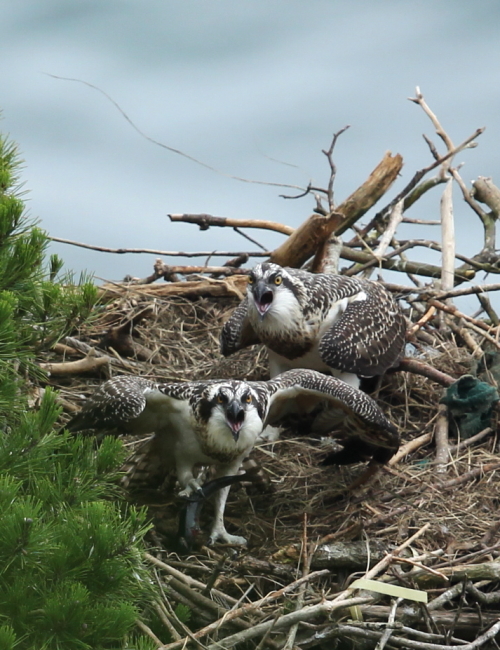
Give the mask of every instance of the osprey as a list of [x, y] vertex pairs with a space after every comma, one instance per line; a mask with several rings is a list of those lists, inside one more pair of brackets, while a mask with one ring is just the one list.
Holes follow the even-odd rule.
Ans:
[[[319, 404], [326, 402], [345, 413], [345, 423], [352, 432], [377, 448], [373, 456], [374, 462], [386, 462], [399, 447], [399, 434], [374, 401], [366, 394], [338, 379], [310, 370], [290, 370], [268, 381], [211, 380], [182, 383], [156, 383], [140, 377], [122, 376], [111, 379], [102, 384], [87, 401], [81, 411], [66, 426], [71, 431], [80, 431], [89, 429], [138, 434], [155, 433], [148, 450], [154, 461], [175, 469], [181, 487], [180, 496], [189, 496], [200, 489], [200, 484], [194, 476], [194, 469], [197, 464], [216, 466], [216, 478], [237, 474], [245, 457], [249, 454], [265, 426], [279, 424], [283, 418], [297, 412], [309, 412]], [[229, 534], [225, 529], [223, 516], [229, 489], [228, 485], [215, 494], [215, 516], [209, 539], [210, 544], [219, 540], [233, 544], [243, 544], [247, 541], [242, 537]]]
[[273, 263], [263, 263], [254, 267], [249, 276], [247, 295], [225, 324], [221, 334], [221, 353], [227, 356], [249, 345], [262, 342], [268, 350], [271, 377], [291, 368], [308, 368], [336, 375], [355, 387], [359, 386], [358, 375], [368, 377], [382, 374], [397, 363], [404, 350], [406, 325], [404, 316], [394, 299], [380, 283], [346, 276], [327, 274], [315, 274], [302, 270], [282, 267]]

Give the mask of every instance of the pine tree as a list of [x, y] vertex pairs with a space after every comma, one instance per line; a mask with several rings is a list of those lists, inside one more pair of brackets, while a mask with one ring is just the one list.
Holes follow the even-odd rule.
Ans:
[[44, 267], [48, 240], [45, 234], [26, 214], [16, 174], [19, 164], [15, 146], [0, 135], [0, 646], [1, 650], [56, 649], [64, 650], [138, 648], [148, 650], [157, 646], [137, 631], [134, 621], [148, 610], [148, 603], [154, 598], [151, 578], [142, 558], [142, 544], [148, 525], [143, 512], [112, 498], [116, 492], [116, 469], [124, 457], [121, 442], [107, 437], [97, 450], [92, 441], [57, 431], [56, 423], [59, 413], [54, 393], [46, 388], [39, 411], [30, 411], [26, 400], [26, 382], [41, 377], [34, 362], [35, 352], [55, 342], [89, 314], [96, 300], [96, 288], [85, 279], [77, 285], [72, 284], [68, 276], [59, 277], [62, 263], [56, 256], [51, 256], [48, 271]]

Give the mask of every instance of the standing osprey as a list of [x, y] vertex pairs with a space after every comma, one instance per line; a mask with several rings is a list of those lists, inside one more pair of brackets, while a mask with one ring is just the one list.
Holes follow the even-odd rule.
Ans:
[[[291, 370], [269, 381], [251, 382], [232, 380], [213, 380], [168, 384], [156, 383], [140, 377], [120, 376], [107, 381], [98, 388], [79, 413], [66, 426], [71, 432], [90, 429], [139, 434], [155, 432], [149, 451], [165, 466], [175, 468], [181, 488], [180, 496], [188, 496], [200, 489], [200, 485], [193, 472], [196, 464], [216, 465], [216, 478], [237, 474], [243, 460], [251, 450], [266, 425], [277, 424], [290, 413], [310, 411], [325, 401], [346, 414], [345, 423], [354, 428], [354, 433], [378, 448], [373, 456], [375, 461], [384, 462], [394, 454], [399, 445], [398, 432], [370, 397], [340, 380], [311, 370]], [[210, 536], [210, 543], [220, 540], [234, 544], [245, 544], [244, 537], [229, 534], [225, 529], [223, 515], [230, 486], [217, 491], [215, 499], [215, 517]]]
[[379, 283], [346, 276], [327, 274], [315, 274], [302, 270], [282, 267], [272, 262], [256, 265], [250, 274], [247, 295], [223, 327], [221, 335], [221, 353], [227, 356], [249, 345], [262, 342], [268, 349], [271, 377], [291, 368], [308, 368], [332, 373], [355, 387], [359, 386], [358, 375], [367, 377], [382, 374], [397, 363], [404, 350], [406, 325], [402, 312], [390, 294]]

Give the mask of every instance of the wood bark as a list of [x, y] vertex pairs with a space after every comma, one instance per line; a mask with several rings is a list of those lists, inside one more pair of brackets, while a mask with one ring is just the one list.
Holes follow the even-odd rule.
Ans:
[[106, 283], [99, 288], [100, 299], [111, 300], [119, 296], [137, 294], [144, 296], [172, 297], [177, 296], [189, 297], [210, 296], [233, 296], [243, 299], [248, 281], [246, 275], [234, 275], [222, 280], [208, 279], [175, 282], [158, 285], [148, 284], [141, 285], [124, 283]]
[[394, 182], [402, 167], [403, 163], [402, 157], [398, 154], [394, 156], [387, 153], [377, 167], [373, 170], [368, 179], [333, 212], [326, 216], [314, 214], [293, 232], [283, 244], [271, 253], [271, 261], [283, 266], [300, 267], [326, 242], [331, 234], [341, 235], [369, 210], [384, 194]]

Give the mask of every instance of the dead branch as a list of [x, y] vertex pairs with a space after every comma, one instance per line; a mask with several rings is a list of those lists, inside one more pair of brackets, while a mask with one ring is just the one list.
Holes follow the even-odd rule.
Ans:
[[[460, 639], [458, 645], [432, 643], [425, 642], [421, 640], [413, 640], [406, 637], [410, 633], [416, 633], [410, 628], [403, 628], [401, 631], [405, 633], [404, 637], [393, 634], [390, 639], [390, 645], [407, 649], [424, 650], [476, 650], [486, 644], [489, 640], [494, 638], [500, 631], [500, 622], [496, 622], [488, 631], [477, 637], [475, 641], [468, 643], [463, 643]], [[354, 637], [367, 640], [374, 642], [380, 640], [384, 632], [365, 628], [367, 624], [352, 622], [348, 624], [339, 624], [337, 628], [331, 632], [327, 638], [341, 637], [350, 638]]]
[[391, 467], [399, 463], [406, 456], [432, 441], [433, 437], [433, 433], [427, 433], [411, 440], [407, 443], [401, 446], [396, 454], [388, 461], [388, 465]]
[[[198, 640], [219, 629], [231, 621], [240, 617], [245, 614], [254, 612], [259, 610], [265, 605], [270, 603], [295, 590], [303, 584], [324, 576], [330, 573], [325, 569], [321, 571], [317, 571], [299, 579], [277, 591], [271, 592], [264, 597], [256, 601], [243, 605], [224, 614], [222, 618], [208, 625], [194, 633], [192, 636]], [[180, 641], [169, 644], [162, 649], [164, 650], [177, 650], [183, 647], [187, 639], [181, 639]], [[150, 555], [145, 555], [148, 559]]]
[[264, 220], [244, 219], [237, 219], [225, 217], [218, 217], [206, 214], [168, 214], [169, 219], [173, 222], [180, 222], [196, 224], [200, 227], [200, 230], [208, 230], [210, 226], [220, 227], [255, 228], [275, 231], [286, 235], [290, 235], [294, 232], [294, 228], [281, 223]]
[[453, 214], [452, 191], [452, 180], [448, 179], [444, 191], [441, 198], [440, 208], [441, 220], [442, 248], [442, 263], [441, 286], [443, 291], [451, 290], [454, 286], [455, 237], [455, 232]]
[[[388, 256], [379, 260], [370, 253], [359, 251], [344, 245], [341, 252], [341, 258], [354, 262], [365, 264], [369, 263], [374, 264], [380, 264], [380, 267], [389, 270], [410, 274], [423, 275], [421, 276], [441, 278], [441, 267], [429, 264], [392, 259]], [[455, 282], [471, 281], [475, 276], [475, 271], [472, 269], [455, 269]]]
[[473, 188], [471, 192], [472, 196], [478, 201], [487, 205], [492, 210], [492, 214], [497, 220], [500, 216], [500, 189], [493, 183], [491, 178], [479, 176], [477, 180], [473, 182]]
[[325, 273], [338, 274], [339, 270], [339, 261], [341, 253], [343, 247], [341, 238], [331, 234], [324, 246], [319, 248], [315, 256], [310, 270], [315, 273]]
[[299, 267], [313, 255], [324, 242], [328, 240], [330, 234], [334, 233], [340, 235], [348, 229], [372, 207], [388, 189], [396, 178], [403, 164], [402, 157], [398, 154], [393, 157], [389, 152], [373, 171], [365, 182], [332, 213], [326, 216], [314, 214], [296, 229], [292, 235], [278, 248], [271, 253], [270, 257], [272, 261], [283, 266]]
[[[361, 234], [365, 235], [377, 226], [379, 222], [383, 222], [395, 204], [409, 195], [412, 190], [416, 189], [419, 182], [428, 172], [438, 167], [461, 151], [467, 148], [475, 147], [474, 139], [483, 133], [485, 129], [484, 127], [478, 129], [456, 148], [448, 152], [428, 166], [418, 171], [409, 182], [390, 203], [374, 216], [367, 226], [362, 229]], [[436, 180], [431, 179], [433, 182], [425, 189], [429, 189], [435, 185], [442, 182], [446, 182], [446, 178]], [[414, 200], [419, 199], [419, 193]], [[405, 203], [404, 210], [408, 207]]]
[[322, 152], [327, 158], [330, 168], [330, 175], [327, 192], [327, 195], [329, 207], [329, 212], [334, 212], [334, 198], [333, 187], [337, 171], [336, 166], [333, 160], [333, 151], [339, 136], [343, 134], [351, 125], [347, 125], [341, 129], [333, 135], [332, 141], [328, 150], [322, 150]]
[[94, 372], [98, 370], [108, 368], [108, 374], [109, 372], [109, 361], [107, 357], [99, 357], [92, 351], [83, 359], [69, 362], [53, 363], [38, 363], [39, 367], [46, 371], [49, 375], [66, 376], [83, 373]]
[[447, 465], [450, 455], [448, 441], [448, 434], [449, 426], [447, 408], [445, 404], [439, 404], [438, 409], [438, 416], [435, 427], [435, 432], [434, 437], [436, 448], [435, 458], [436, 470], [437, 473], [442, 473], [446, 472]]
[[425, 363], [409, 357], [404, 357], [396, 368], [390, 370], [390, 372], [397, 370], [398, 371], [402, 370], [426, 377], [443, 386], [447, 387], [454, 383], [457, 379], [440, 371]]
[[242, 255], [247, 255], [250, 257], [267, 257], [272, 253], [265, 251], [264, 252], [256, 251], [245, 252], [239, 251], [216, 251], [218, 250], [193, 252], [181, 251], [169, 251], [153, 249], [117, 248], [109, 248], [81, 243], [74, 241], [50, 236], [48, 239], [55, 242], [62, 243], [79, 247], [100, 252], [119, 254], [148, 254], [159, 255], [167, 257], [185, 257], [189, 258], [196, 257], [208, 257], [212, 256], [227, 257], [236, 257]]
[[[439, 484], [439, 490], [442, 491], [451, 489], [463, 484], [481, 477], [483, 475], [500, 469], [500, 463], [496, 462], [485, 464], [461, 475], [461, 476], [443, 482]], [[419, 489], [421, 487], [412, 485], [403, 489], [397, 493], [398, 498], [410, 495]], [[379, 500], [382, 502], [390, 501], [396, 496], [392, 493], [390, 494], [382, 495]]]
[[134, 295], [166, 297], [179, 296], [191, 297], [208, 296], [235, 296], [241, 300], [245, 294], [247, 283], [246, 275], [235, 275], [222, 280], [207, 278], [200, 280], [186, 281], [157, 285], [134, 285], [122, 283], [106, 283], [99, 288], [99, 297], [105, 300], [115, 299], [117, 296]]
[[[308, 605], [298, 610], [282, 616], [276, 621], [270, 621], [258, 624], [249, 629], [224, 638], [208, 646], [208, 650], [220, 650], [220, 648], [228, 649], [253, 638], [263, 636], [269, 627], [274, 626], [274, 631], [280, 631], [287, 630], [293, 625], [297, 623], [311, 621], [322, 615], [331, 614], [339, 610], [351, 607], [368, 602], [372, 598], [348, 598], [350, 599], [336, 601], [328, 600], [315, 605]], [[172, 644], [162, 647], [162, 650], [173, 650]]]

